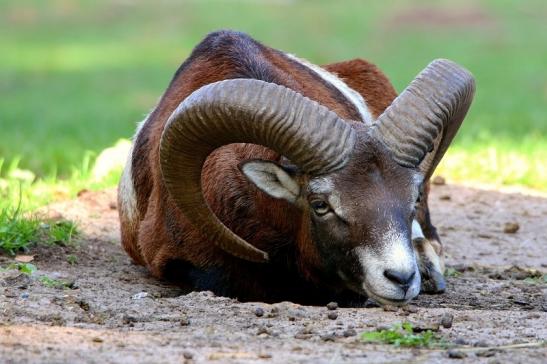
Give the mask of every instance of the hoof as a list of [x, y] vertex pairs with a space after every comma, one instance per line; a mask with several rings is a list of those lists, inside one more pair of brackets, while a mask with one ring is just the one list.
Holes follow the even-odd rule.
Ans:
[[429, 270], [428, 268], [427, 272], [421, 272], [422, 274], [421, 293], [436, 294], [444, 293], [446, 289], [446, 282], [444, 276], [439, 272], [435, 270]]

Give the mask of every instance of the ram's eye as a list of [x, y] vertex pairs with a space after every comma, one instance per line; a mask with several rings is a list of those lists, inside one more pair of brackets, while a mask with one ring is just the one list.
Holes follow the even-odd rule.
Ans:
[[331, 210], [329, 204], [323, 200], [314, 200], [310, 202], [310, 204], [315, 213], [320, 216], [324, 215], [330, 211]]

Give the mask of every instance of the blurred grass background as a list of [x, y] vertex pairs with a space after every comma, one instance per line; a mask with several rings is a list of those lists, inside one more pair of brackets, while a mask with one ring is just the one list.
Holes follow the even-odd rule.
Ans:
[[371, 2], [355, 1], [271, 1], [79, 0], [3, 0], [0, 4], [0, 176], [0, 198], [12, 205], [19, 198], [29, 207], [71, 195], [80, 188], [113, 186], [118, 177], [118, 171], [100, 180], [89, 178], [94, 157], [121, 138], [130, 138], [137, 123], [152, 108], [167, 86], [174, 72], [196, 44], [210, 31], [227, 28], [244, 31], [265, 44], [294, 54], [320, 64], [361, 57], [376, 63], [390, 78], [400, 92], [433, 58], [450, 58], [464, 65], [476, 75], [478, 90], [474, 104], [456, 140], [437, 171], [452, 181], [470, 180], [498, 184], [516, 184], [547, 191], [547, 4], [544, 0], [424, 1]]

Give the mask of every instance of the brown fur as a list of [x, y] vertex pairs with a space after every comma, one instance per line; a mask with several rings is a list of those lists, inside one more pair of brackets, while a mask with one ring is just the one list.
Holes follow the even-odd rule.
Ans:
[[[159, 142], [166, 121], [174, 110], [190, 93], [209, 83], [232, 78], [253, 78], [284, 85], [322, 104], [347, 120], [359, 120], [359, 114], [353, 105], [336, 89], [309, 70], [277, 51], [262, 45], [241, 33], [222, 31], [208, 35], [179, 68], [165, 93], [136, 138], [132, 161], [133, 181], [137, 198], [138, 221], [129, 221], [120, 207], [120, 217], [123, 247], [136, 263], [146, 266], [155, 277], [173, 279], [194, 289], [204, 288], [245, 299], [292, 299], [300, 294], [311, 300], [314, 294], [306, 291], [308, 281], [315, 290], [322, 280], [317, 276], [321, 263], [309, 236], [309, 229], [301, 212], [284, 201], [272, 199], [248, 182], [237, 168], [238, 164], [246, 159], [256, 158], [280, 161], [281, 156], [261, 146], [246, 144], [233, 144], [218, 149], [209, 157], [202, 172], [202, 183], [205, 197], [215, 214], [237, 234], [260, 249], [267, 251], [272, 258], [272, 263], [264, 265], [251, 263], [232, 257], [215, 246], [192, 225], [170, 199], [162, 180], [159, 165]], [[374, 116], [378, 116], [396, 96], [394, 88], [377, 67], [363, 60], [358, 59], [325, 66], [362, 95]], [[218, 271], [222, 278], [215, 284], [198, 283], [211, 277]], [[281, 292], [278, 280], [285, 280], [284, 284], [295, 283]], [[204, 274], [196, 278], [196, 270]]]

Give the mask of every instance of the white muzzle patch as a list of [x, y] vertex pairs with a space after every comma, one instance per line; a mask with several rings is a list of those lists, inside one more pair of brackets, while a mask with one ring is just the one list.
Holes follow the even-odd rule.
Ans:
[[[403, 234], [391, 229], [384, 236], [383, 242], [381, 250], [369, 248], [364, 246], [356, 248], [356, 252], [359, 258], [365, 277], [362, 283], [363, 288], [369, 297], [382, 304], [401, 304], [406, 302], [417, 296], [420, 290], [420, 275], [417, 264], [415, 255], [410, 243]], [[386, 271], [396, 272], [403, 276], [409, 276], [413, 275], [412, 279], [406, 284], [399, 284], [386, 276]]]

